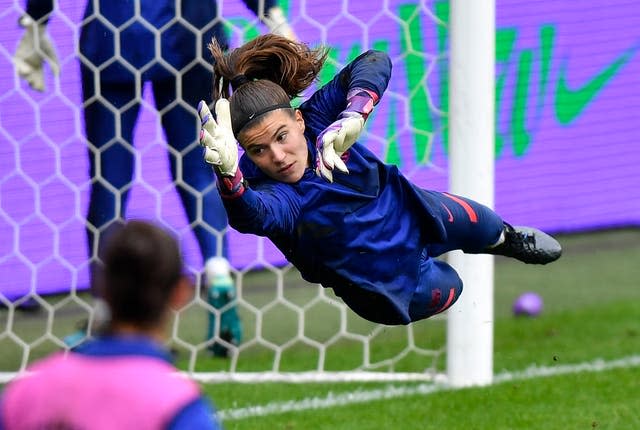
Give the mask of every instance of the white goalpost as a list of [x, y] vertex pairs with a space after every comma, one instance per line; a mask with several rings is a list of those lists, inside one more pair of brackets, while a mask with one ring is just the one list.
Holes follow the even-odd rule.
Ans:
[[[451, 3], [450, 24], [451, 28], [450, 49], [450, 91], [451, 97], [449, 114], [450, 136], [450, 166], [449, 179], [451, 191], [471, 198], [493, 208], [494, 198], [494, 132], [495, 8], [495, 0], [453, 1]], [[493, 372], [493, 271], [494, 256], [489, 255], [468, 255], [456, 250], [449, 257], [449, 261], [458, 272], [465, 283], [465, 288], [458, 302], [448, 312], [447, 347], [447, 374], [449, 383], [454, 386], [491, 384]]]
[[[447, 257], [465, 282], [462, 297], [447, 313], [406, 326], [385, 326], [364, 321], [347, 308], [331, 291], [304, 281], [268, 240], [228, 230], [213, 232], [220, 238], [227, 233], [236, 295], [231, 304], [219, 309], [209, 303], [203, 281], [203, 263], [191, 224], [186, 218], [167, 165], [167, 146], [149, 83], [142, 83], [141, 108], [131, 150], [135, 155], [136, 172], [133, 181], [115, 192], [130, 191], [127, 218], [151, 219], [175, 231], [185, 251], [187, 270], [192, 274], [197, 291], [192, 302], [175, 316], [169, 347], [177, 354], [179, 369], [201, 382], [256, 382], [429, 381], [459, 386], [491, 383], [493, 372], [493, 257], [452, 253]], [[359, 53], [367, 49], [386, 50], [395, 66], [389, 89], [372, 114], [363, 137], [367, 146], [387, 162], [397, 164], [407, 177], [427, 189], [448, 189], [493, 207], [493, 175], [495, 0], [382, 0], [378, 6], [352, 0], [280, 0], [298, 38], [312, 45], [325, 44], [332, 49], [318, 84], [325, 82]], [[84, 2], [56, 2], [47, 30], [58, 49], [62, 70], [56, 78], [45, 68], [47, 93], [35, 93], [15, 76], [0, 99], [6, 113], [0, 125], [0, 321], [0, 384], [8, 382], [34, 361], [54, 351], [70, 348], [64, 341], [83, 321], [90, 324], [85, 337], [91, 337], [94, 301], [87, 291], [89, 264], [85, 242], [85, 227], [90, 183], [102, 178], [88, 178], [87, 144], [83, 124], [77, 44]], [[232, 48], [267, 29], [239, 0], [220, 0], [219, 16], [229, 32]], [[243, 338], [239, 346], [227, 345], [217, 329], [207, 338], [212, 318], [218, 327], [227, 306], [236, 306], [242, 322]], [[9, 65], [22, 30], [17, 27], [0, 34], [0, 55]], [[2, 16], [18, 18], [24, 11], [24, 3], [16, 1], [0, 8]], [[229, 346], [228, 358], [213, 357], [210, 351], [214, 342]], [[33, 155], [34, 141], [39, 144], [38, 160]], [[209, 59], [197, 59], [208, 68]]]

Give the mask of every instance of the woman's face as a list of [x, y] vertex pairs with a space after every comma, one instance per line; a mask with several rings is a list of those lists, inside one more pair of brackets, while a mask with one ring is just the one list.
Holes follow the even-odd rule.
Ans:
[[300, 111], [295, 110], [295, 115], [291, 116], [289, 111], [285, 109], [277, 109], [264, 115], [261, 121], [240, 133], [238, 140], [251, 160], [268, 176], [277, 181], [288, 183], [295, 183], [301, 179], [309, 162], [309, 155], [306, 140], [304, 135], [305, 125]]

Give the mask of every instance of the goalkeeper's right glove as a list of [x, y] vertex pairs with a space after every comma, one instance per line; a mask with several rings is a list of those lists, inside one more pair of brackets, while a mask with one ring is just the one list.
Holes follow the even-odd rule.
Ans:
[[229, 103], [227, 99], [221, 98], [215, 103], [216, 121], [213, 117], [205, 101], [199, 101], [198, 112], [201, 120], [200, 143], [204, 148], [204, 160], [213, 166], [218, 179], [218, 187], [223, 198], [232, 198], [240, 196], [244, 191], [243, 177], [238, 165], [238, 151], [237, 142], [233, 134], [231, 120]]
[[56, 51], [46, 32], [46, 24], [38, 23], [34, 21], [30, 16], [24, 15], [20, 20], [20, 25], [26, 29], [20, 41], [13, 59], [14, 67], [20, 77], [26, 80], [30, 87], [38, 91], [45, 91], [43, 68], [43, 63], [48, 61], [52, 71], [55, 75], [59, 74], [60, 67]]

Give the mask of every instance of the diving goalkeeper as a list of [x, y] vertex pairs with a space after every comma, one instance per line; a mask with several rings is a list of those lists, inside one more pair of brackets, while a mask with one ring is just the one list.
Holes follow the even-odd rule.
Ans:
[[[449, 308], [461, 295], [463, 284], [455, 269], [435, 257], [457, 248], [467, 253], [484, 253], [508, 256], [529, 264], [547, 264], [561, 257], [561, 245], [542, 231], [527, 227], [512, 227], [491, 209], [465, 197], [419, 188], [402, 175], [396, 166], [385, 164], [364, 146], [356, 142], [368, 116], [383, 94], [391, 76], [391, 61], [382, 51], [366, 51], [347, 66], [295, 110], [289, 103], [315, 80], [327, 56], [324, 48], [313, 49], [278, 36], [264, 35], [226, 54], [215, 40], [210, 47], [214, 58], [214, 83], [215, 119], [203, 101], [198, 108], [202, 123], [200, 135], [205, 161], [213, 165], [218, 187], [231, 224], [238, 231], [268, 237], [300, 272], [304, 279], [333, 289], [351, 309], [367, 320], [385, 324], [406, 324], [430, 317]], [[237, 141], [245, 154], [238, 160]]]

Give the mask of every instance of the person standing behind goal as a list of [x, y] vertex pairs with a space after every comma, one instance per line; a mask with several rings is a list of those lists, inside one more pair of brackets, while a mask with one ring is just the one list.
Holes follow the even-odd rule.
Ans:
[[194, 382], [179, 374], [171, 362], [171, 355], [164, 346], [173, 310], [178, 310], [193, 298], [193, 287], [183, 271], [183, 261], [177, 241], [166, 231], [148, 222], [132, 220], [121, 226], [116, 226], [105, 248], [104, 265], [96, 277], [111, 312], [111, 319], [106, 333], [95, 339], [86, 342], [67, 354], [59, 352], [34, 364], [7, 386], [0, 401], [0, 429], [45, 429], [219, 429], [212, 407]]
[[[193, 109], [203, 94], [211, 92], [212, 73], [208, 66], [206, 45], [214, 37], [226, 50], [228, 43], [223, 21], [218, 12], [218, 2], [213, 0], [142, 0], [135, 2], [128, 0], [87, 0], [78, 47], [82, 55], [81, 70], [85, 127], [89, 150], [91, 188], [87, 220], [88, 255], [94, 266], [109, 225], [125, 217], [128, 195], [134, 171], [133, 135], [139, 112], [144, 82], [151, 82], [155, 101], [168, 144], [173, 150], [168, 153], [172, 178], [198, 242], [205, 268], [212, 267], [217, 270], [228, 267], [226, 236], [218, 237], [227, 227], [227, 217], [216, 188], [210, 185], [210, 171], [201, 163], [201, 149], [197, 143], [198, 116]], [[46, 32], [46, 26], [55, 6], [53, 0], [26, 0], [26, 14], [19, 20], [25, 31], [14, 57], [16, 71], [33, 89], [44, 91], [43, 62], [49, 62], [54, 73], [59, 70], [55, 50]], [[245, 4], [273, 32], [291, 39], [295, 36], [276, 0], [242, 0]], [[220, 337], [230, 344], [238, 344], [241, 340], [242, 331], [235, 307], [226, 306], [227, 310], [221, 314]], [[209, 296], [217, 297], [212, 307], [224, 306], [235, 297], [235, 286], [225, 283], [218, 292], [211, 290]], [[211, 348], [216, 355], [227, 355], [227, 347], [214, 344]], [[211, 314], [209, 332], [214, 333], [215, 316]], [[207, 279], [208, 287], [215, 290], [214, 279]], [[86, 336], [83, 331], [76, 339], [82, 340]], [[120, 56], [116, 56], [116, 46], [120, 46]]]

